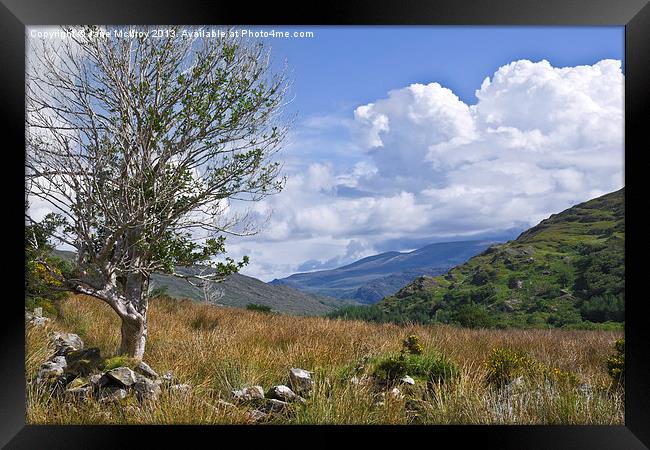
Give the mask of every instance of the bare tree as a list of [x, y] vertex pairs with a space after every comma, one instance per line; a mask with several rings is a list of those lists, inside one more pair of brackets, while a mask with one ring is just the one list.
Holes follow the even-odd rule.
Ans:
[[247, 235], [256, 232], [248, 214], [226, 214], [232, 199], [254, 201], [280, 191], [284, 184], [279, 165], [273, 158], [285, 137], [288, 125], [280, 113], [288, 83], [283, 70], [273, 73], [268, 51], [261, 43], [234, 37], [228, 33], [209, 39], [187, 37], [176, 27], [154, 36], [153, 27], [137, 27], [148, 34], [130, 34], [136, 27], [71, 28], [65, 39], [34, 41], [27, 70], [27, 117], [26, 195], [45, 202], [66, 221], [55, 236], [76, 249], [78, 271], [64, 282], [68, 289], [104, 300], [122, 318], [120, 353], [142, 358], [147, 336], [147, 294], [150, 276], [156, 270], [187, 278], [186, 274], [175, 273], [175, 267], [209, 263], [216, 271], [205, 279], [220, 280], [249, 262], [245, 256], [239, 263], [228, 257], [215, 261], [214, 257], [225, 252], [225, 233]]

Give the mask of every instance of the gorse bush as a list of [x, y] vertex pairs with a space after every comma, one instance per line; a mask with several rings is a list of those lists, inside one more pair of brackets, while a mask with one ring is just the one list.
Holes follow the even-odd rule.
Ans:
[[393, 354], [378, 358], [374, 363], [372, 372], [372, 376], [381, 383], [392, 384], [398, 381], [407, 375], [419, 380], [434, 384], [443, 383], [451, 381], [457, 377], [459, 373], [457, 365], [443, 356], [432, 352], [414, 355], [402, 352], [398, 354]]
[[391, 354], [374, 359], [372, 366], [372, 376], [381, 383], [391, 384], [408, 375], [414, 378], [433, 383], [443, 383], [456, 377], [459, 373], [457, 365], [437, 353], [429, 351], [425, 353], [422, 345], [417, 335], [411, 335], [402, 341], [402, 348], [399, 354]]
[[558, 385], [575, 386], [579, 381], [577, 375], [572, 372], [555, 367], [549, 367], [533, 358], [525, 352], [512, 350], [507, 348], [494, 348], [491, 352], [486, 362], [487, 368], [487, 375], [486, 380], [489, 385], [501, 387], [520, 377], [529, 382], [538, 383], [546, 381], [550, 381]]
[[402, 342], [403, 350], [410, 354], [417, 355], [422, 354], [424, 349], [422, 345], [418, 336], [416, 335], [410, 335]]
[[607, 367], [609, 375], [611, 376], [615, 384], [624, 384], [625, 366], [625, 339], [623, 338], [615, 341], [614, 346], [616, 353], [608, 357], [607, 362]]

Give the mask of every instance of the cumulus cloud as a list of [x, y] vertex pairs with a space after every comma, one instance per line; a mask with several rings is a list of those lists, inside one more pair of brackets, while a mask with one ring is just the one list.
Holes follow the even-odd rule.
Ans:
[[[291, 175], [286, 191], [268, 201], [274, 214], [267, 230], [255, 238], [255, 246], [288, 246], [296, 250], [283, 253], [290, 272], [274, 271], [270, 265], [262, 272], [276, 276], [348, 262], [351, 242], [367, 251], [384, 247], [383, 243], [424, 238], [465, 237], [533, 225], [553, 213], [623, 186], [623, 77], [620, 61], [604, 60], [592, 65], [554, 68], [548, 61], [519, 60], [501, 67], [484, 81], [476, 93], [477, 102], [472, 105], [464, 103], [450, 90], [437, 83], [416, 84], [389, 91], [386, 97], [358, 107], [353, 111], [354, 123], [328, 120], [338, 126], [343, 122], [357, 145], [350, 145], [345, 165], [335, 158], [309, 163]], [[322, 150], [330, 143], [340, 149], [342, 144], [327, 140], [319, 143]], [[308, 126], [322, 125], [328, 121], [311, 121]], [[328, 242], [326, 251], [315, 242]], [[262, 274], [253, 266], [252, 273]]]

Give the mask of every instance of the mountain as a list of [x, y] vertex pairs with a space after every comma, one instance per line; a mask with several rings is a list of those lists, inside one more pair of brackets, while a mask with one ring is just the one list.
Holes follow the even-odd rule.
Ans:
[[[321, 315], [335, 310], [343, 304], [357, 304], [351, 300], [343, 303], [339, 300], [323, 296], [309, 294], [299, 291], [288, 286], [273, 286], [255, 278], [239, 274], [233, 274], [224, 281], [216, 285], [216, 291], [223, 291], [223, 296], [217, 300], [219, 304], [227, 306], [244, 307], [250, 303], [268, 306], [274, 311], [294, 315]], [[153, 273], [149, 289], [164, 288], [167, 296], [178, 298], [187, 298], [198, 301], [204, 301], [204, 295], [202, 290], [193, 286], [184, 279], [160, 273]], [[69, 251], [55, 250], [55, 254], [63, 258], [70, 259], [74, 258], [74, 253]], [[176, 268], [181, 274], [189, 274], [191, 269], [181, 268]]]
[[[226, 306], [245, 307], [250, 303], [268, 306], [274, 311], [294, 315], [321, 315], [333, 311], [341, 306], [341, 301], [330, 297], [305, 293], [287, 286], [277, 286], [271, 285], [255, 278], [236, 273], [231, 275], [224, 281], [216, 285], [216, 289], [223, 291], [223, 296], [216, 301], [220, 304]], [[156, 273], [152, 275], [151, 284], [153, 289], [160, 287], [166, 288], [167, 295], [178, 298], [188, 298], [199, 301], [204, 301], [204, 295], [202, 290], [189, 284], [186, 280], [168, 275]], [[356, 302], [347, 302], [348, 305]]]
[[335, 312], [331, 316], [379, 321], [432, 323], [437, 322], [454, 323], [474, 327], [597, 327], [596, 323], [622, 322], [624, 317], [625, 274], [624, 244], [624, 189], [576, 205], [550, 217], [524, 232], [515, 240], [492, 246], [441, 276], [422, 276], [372, 307], [348, 307]]
[[340, 299], [352, 299], [361, 303], [370, 304], [396, 292], [400, 288], [415, 278], [422, 275], [440, 275], [455, 265], [461, 263], [488, 247], [494, 241], [461, 241], [453, 242], [435, 243], [413, 251], [402, 253], [393, 251], [367, 257], [345, 266], [334, 269], [294, 274], [286, 278], [273, 280], [269, 283], [275, 285], [286, 285], [305, 292], [333, 297]]

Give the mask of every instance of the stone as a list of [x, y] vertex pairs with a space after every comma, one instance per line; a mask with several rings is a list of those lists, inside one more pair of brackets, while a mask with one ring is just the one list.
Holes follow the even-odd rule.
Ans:
[[155, 380], [159, 385], [167, 387], [180, 384], [180, 380], [176, 377], [173, 374], [171, 370], [170, 370], [166, 372], [166, 373], [159, 377]]
[[387, 397], [393, 400], [400, 400], [404, 398], [404, 396], [398, 388], [395, 387], [393, 388], [387, 392]]
[[287, 402], [275, 399], [267, 399], [264, 405], [259, 409], [263, 412], [268, 413], [280, 413], [286, 410], [289, 404]]
[[291, 368], [289, 372], [289, 377], [291, 388], [297, 393], [305, 395], [309, 395], [311, 392], [313, 383], [311, 377], [311, 372], [303, 369], [297, 368]]
[[56, 349], [55, 354], [57, 356], [66, 356], [69, 352], [77, 350], [81, 350], [84, 348], [84, 344], [77, 334], [69, 333], [64, 333], [54, 332], [52, 335], [52, 339], [54, 343]]
[[65, 391], [66, 395], [76, 400], [83, 401], [88, 400], [92, 394], [93, 389], [92, 386], [84, 386], [76, 387], [72, 388], [68, 387]]
[[133, 384], [132, 388], [135, 393], [136, 397], [140, 402], [147, 401], [154, 401], [158, 399], [161, 392], [160, 386], [153, 381], [146, 378], [141, 378]]
[[42, 315], [43, 309], [42, 311], [42, 307], [35, 307], [33, 311], [33, 315], [35, 318], [39, 318], [43, 317]]
[[216, 406], [217, 408], [224, 409], [233, 410], [237, 408], [234, 404], [220, 399], [218, 401], [217, 399]]
[[126, 367], [118, 367], [107, 372], [103, 375], [111, 381], [104, 384], [115, 385], [124, 387], [128, 387], [132, 385], [136, 382], [136, 377], [134, 372], [130, 368]]
[[95, 387], [98, 387], [100, 379], [102, 379], [102, 374], [93, 374], [88, 377], [89, 384], [90, 384]]
[[147, 364], [143, 361], [140, 361], [136, 367], [133, 370], [137, 373], [146, 377], [150, 379], [154, 379], [158, 378], [158, 374]]
[[29, 321], [34, 326], [35, 326], [39, 327], [44, 326], [51, 321], [49, 318], [45, 317], [35, 317]]
[[245, 419], [249, 421], [250, 422], [261, 422], [268, 419], [270, 415], [261, 411], [257, 409], [253, 409], [251, 410], [246, 412], [245, 417]]
[[169, 387], [170, 392], [172, 392], [178, 394], [188, 394], [191, 392], [192, 388], [189, 384], [177, 384]]
[[278, 386], [273, 386], [268, 390], [267, 395], [269, 398], [279, 400], [286, 402], [291, 402], [296, 400], [300, 397], [287, 386], [283, 385], [276, 385]]
[[517, 280], [516, 283], [516, 288], [518, 289], [522, 289], [523, 287], [523, 281], [521, 280]]
[[411, 377], [407, 375], [407, 376], [402, 377], [400, 380], [400, 382], [405, 383], [403, 384], [415, 385], [415, 380]]
[[91, 348], [76, 350], [68, 352], [65, 356], [66, 360], [70, 363], [75, 361], [84, 359], [85, 360], [95, 361], [99, 362], [101, 359], [101, 353], [99, 348], [95, 347], [91, 347]]
[[90, 385], [89, 384], [89, 382], [85, 378], [80, 377], [73, 379], [67, 386], [68, 390], [70, 389], [74, 389], [86, 386]]
[[64, 360], [63, 363], [59, 360], [55, 362], [51, 360], [43, 363], [40, 367], [39, 372], [37, 376], [37, 384], [40, 384], [44, 382], [52, 382], [56, 380], [59, 376], [63, 375], [65, 367]]
[[264, 399], [264, 391], [262, 386], [254, 386], [246, 387], [240, 390], [232, 390], [232, 396], [234, 400], [241, 401], [248, 401], [260, 399]]
[[99, 401], [103, 403], [117, 401], [124, 399], [127, 395], [127, 391], [122, 388], [111, 386], [113, 387], [108, 387], [101, 390], [99, 397]]

